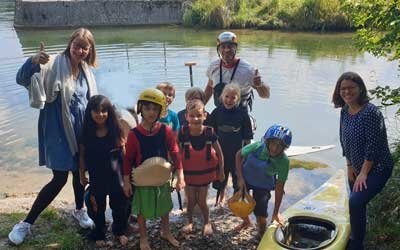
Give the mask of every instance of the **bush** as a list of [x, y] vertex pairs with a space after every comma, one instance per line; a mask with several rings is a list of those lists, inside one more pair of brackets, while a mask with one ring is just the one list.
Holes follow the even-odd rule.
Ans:
[[348, 16], [343, 10], [339, 0], [217, 0], [213, 1], [207, 0], [193, 0], [191, 8], [185, 10], [184, 17], [184, 25], [194, 26], [198, 25], [216, 28], [249, 28], [256, 27], [262, 29], [280, 29], [317, 30], [345, 30], [351, 28]]
[[223, 6], [218, 6], [212, 10], [209, 15], [205, 17], [204, 24], [206, 26], [214, 28], [226, 28], [230, 27], [231, 22], [230, 13], [229, 9], [227, 7]]
[[204, 0], [200, 1], [194, 1], [190, 6], [185, 8], [183, 17], [183, 21], [184, 25], [189, 26], [205, 26], [215, 28], [226, 28], [230, 26], [231, 20], [231, 14], [229, 8], [226, 7], [228, 1], [224, 0]]
[[400, 144], [399, 142], [397, 149], [393, 155], [396, 162], [392, 175], [382, 192], [375, 197], [368, 205], [368, 221], [367, 225], [366, 248], [369, 249], [398, 249], [396, 248], [400, 242], [400, 192], [399, 188], [400, 184], [400, 164], [399, 160], [400, 150]]

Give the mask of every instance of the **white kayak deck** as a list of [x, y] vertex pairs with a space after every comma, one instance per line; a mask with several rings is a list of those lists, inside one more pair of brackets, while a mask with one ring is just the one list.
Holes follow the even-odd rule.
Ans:
[[285, 152], [288, 157], [301, 155], [311, 153], [317, 152], [325, 150], [334, 148], [336, 146], [334, 145], [325, 145], [323, 146], [290, 146]]

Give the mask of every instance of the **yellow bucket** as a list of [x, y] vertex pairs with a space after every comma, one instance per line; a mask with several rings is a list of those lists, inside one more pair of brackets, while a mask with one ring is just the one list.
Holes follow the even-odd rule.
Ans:
[[244, 194], [240, 191], [235, 193], [234, 194], [228, 201], [228, 206], [231, 211], [235, 216], [242, 217], [246, 217], [252, 213], [255, 207], [256, 203], [252, 196], [249, 195], [248, 192], [244, 192]]

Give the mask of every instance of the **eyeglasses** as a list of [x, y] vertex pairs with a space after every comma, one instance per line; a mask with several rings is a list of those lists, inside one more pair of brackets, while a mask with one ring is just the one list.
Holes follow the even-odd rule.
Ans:
[[351, 91], [353, 91], [358, 87], [354, 86], [350, 86], [348, 87], [340, 87], [340, 92]]
[[72, 43], [72, 47], [75, 51], [76, 50], [82, 49], [82, 51], [87, 52], [89, 52], [91, 48], [91, 46], [86, 46], [78, 44]]

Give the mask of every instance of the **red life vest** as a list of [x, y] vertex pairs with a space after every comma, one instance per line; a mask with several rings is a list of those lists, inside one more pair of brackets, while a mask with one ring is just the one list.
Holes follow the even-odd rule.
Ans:
[[189, 185], [196, 186], [202, 186], [207, 185], [217, 179], [217, 174], [218, 158], [214, 149], [212, 146], [212, 142], [211, 139], [213, 132], [211, 127], [206, 127], [206, 128], [201, 136], [206, 136], [206, 143], [204, 147], [200, 150], [195, 150], [192, 146], [190, 140], [189, 128], [186, 126], [182, 127], [184, 144], [184, 148], [181, 152], [184, 175], [185, 182]]

